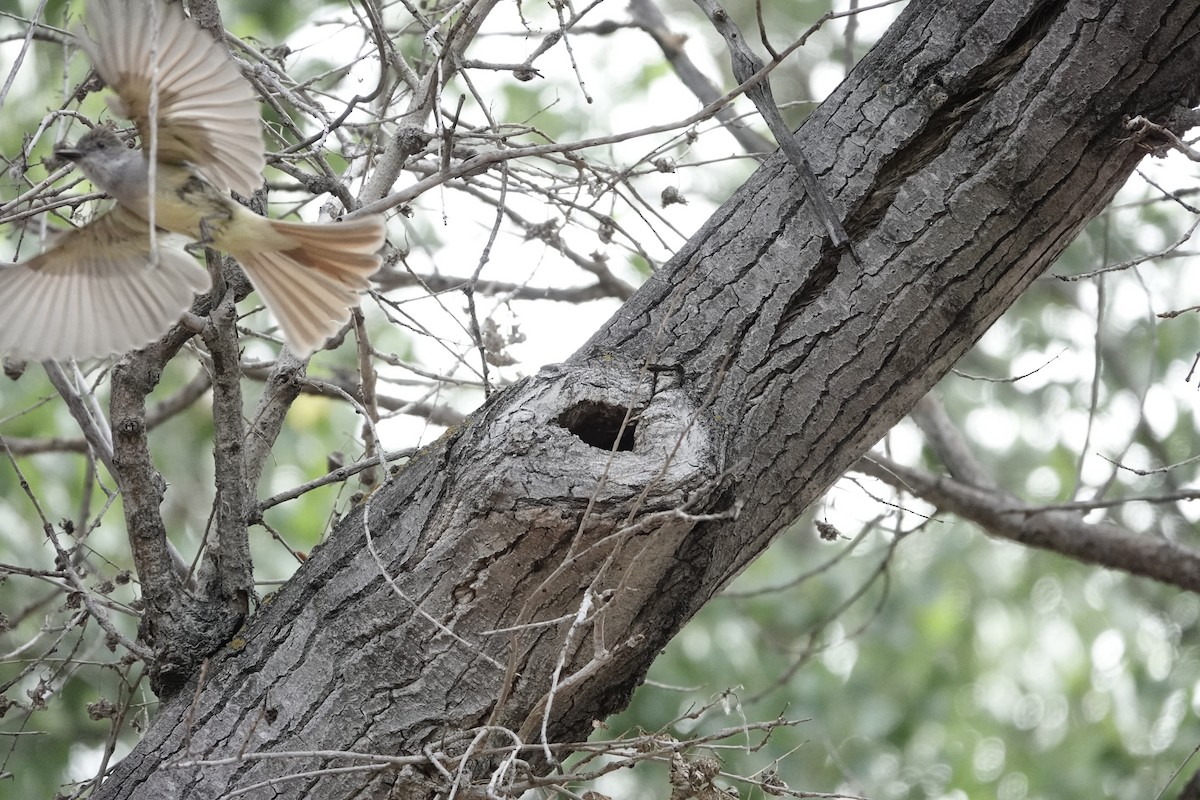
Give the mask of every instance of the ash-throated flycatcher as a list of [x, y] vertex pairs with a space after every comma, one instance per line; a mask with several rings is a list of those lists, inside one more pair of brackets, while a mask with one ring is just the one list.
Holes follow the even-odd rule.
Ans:
[[[90, 37], [79, 37], [97, 73], [117, 94], [112, 110], [135, 121], [143, 149], [129, 150], [111, 130], [97, 126], [71, 147], [56, 147], [56, 155], [76, 163], [91, 182], [115, 200], [117, 206], [85, 226], [60, 235], [49, 250], [23, 263], [0, 267], [0, 351], [33, 359], [103, 356], [144, 345], [162, 335], [189, 308], [193, 294], [209, 288], [209, 274], [187, 252], [167, 245], [161, 232], [152, 240], [150, 227], [181, 234], [229, 253], [242, 265], [250, 280], [280, 324], [288, 346], [301, 358], [316, 350], [346, 320], [379, 264], [386, 226], [380, 214], [326, 225], [269, 220], [246, 209], [230, 196], [229, 189], [249, 197], [261, 184], [265, 160], [257, 96], [222, 46], [186, 17], [178, 4], [167, 5], [155, 0], [89, 0], [84, 21]], [[154, 189], [149, 188], [153, 158]]]

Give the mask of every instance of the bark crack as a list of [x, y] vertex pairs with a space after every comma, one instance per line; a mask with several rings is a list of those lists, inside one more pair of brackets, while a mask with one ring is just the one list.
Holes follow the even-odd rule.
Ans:
[[877, 172], [874, 191], [870, 192], [847, 217], [846, 226], [853, 242], [865, 238], [894, 204], [898, 193], [910, 177], [925, 168], [946, 149], [947, 145], [984, 105], [986, 101], [1018, 71], [1034, 48], [1046, 35], [1066, 0], [1050, 0], [1032, 11], [1028, 19], [1007, 41], [997, 57], [985, 60], [953, 94], [935, 80], [920, 90], [920, 99], [936, 107], [918, 134], [884, 161]]

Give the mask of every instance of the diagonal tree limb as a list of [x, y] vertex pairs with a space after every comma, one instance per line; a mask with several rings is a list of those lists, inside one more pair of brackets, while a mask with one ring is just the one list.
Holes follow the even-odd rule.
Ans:
[[[795, 176], [787, 160], [773, 155], [571, 360], [500, 392], [466, 422], [426, 448], [337, 527], [248, 627], [238, 646], [214, 656], [200, 686], [164, 702], [141, 744], [112, 773], [96, 798], [211, 798], [253, 787], [312, 797], [445, 797], [463, 774], [462, 794], [482, 792], [505, 753], [464, 757], [476, 736], [518, 730], [548, 695], [565, 636], [586, 591], [605, 599], [562, 673], [591, 669], [603, 648], [642, 637], [639, 644], [600, 664], [555, 704], [544, 737], [569, 742], [591, 734], [594, 721], [623, 706], [665, 643], [917, 402], [1113, 197], [1143, 155], [1121, 140], [1120, 115], [1136, 107], [1157, 120], [1180, 95], [1195, 93], [1200, 20], [1186, 0], [1150, 10], [1135, 0], [1105, 0], [1091, 4], [1029, 0], [918, 0], [799, 131], [805, 150], [832, 188], [865, 267], [830, 251], [827, 234], [794, 190]], [[350, 750], [437, 756], [437, 766], [351, 771], [322, 754]], [[612, 448], [612, 424], [637, 411], [637, 431], [628, 449]], [[209, 766], [171, 769], [200, 752]], [[511, 659], [512, 668], [500, 676], [492, 663]]]
[[1200, 593], [1200, 553], [1159, 536], [1148, 534], [1140, 535], [1108, 522], [1087, 523], [1078, 512], [1044, 509], [1027, 504], [1004, 491], [973, 486], [951, 477], [933, 474], [903, 465], [874, 453], [860, 460], [853, 469], [908, 492], [938, 507], [977, 524], [988, 534], [1070, 557], [1077, 560], [1148, 578]]
[[909, 415], [925, 435], [927, 443], [950, 472], [951, 476], [960, 482], [980, 489], [991, 490], [998, 488], [995, 480], [978, 460], [947, 413], [944, 406], [935, 393], [931, 392], [920, 400]]
[[[248, 613], [252, 581], [247, 528], [247, 519], [253, 498], [247, 476], [239, 346], [236, 328], [237, 313], [234, 288], [230, 285], [221, 301], [211, 311], [202, 334], [211, 355], [214, 439], [213, 451], [216, 493], [211, 527], [196, 581], [202, 602], [208, 603], [221, 622], [212, 629], [213, 637], [222, 643], [232, 636]], [[200, 658], [208, 654], [198, 653]]]
[[249, 427], [245, 434], [245, 478], [248, 488], [252, 490], [259, 484], [272, 448], [281, 430], [288, 411], [293, 401], [299, 396], [308, 362], [299, 358], [285, 347], [279, 354], [274, 364], [265, 378], [266, 385]]

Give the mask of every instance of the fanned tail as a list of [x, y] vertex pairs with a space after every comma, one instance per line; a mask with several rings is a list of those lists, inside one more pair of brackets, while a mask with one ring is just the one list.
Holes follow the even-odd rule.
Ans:
[[359, 304], [361, 293], [369, 287], [369, 277], [377, 271], [381, 263], [379, 252], [383, 245], [386, 231], [383, 217], [377, 215], [343, 222], [317, 224], [270, 221], [274, 231], [297, 244], [289, 249], [270, 251], [238, 251], [231, 253], [243, 266], [250, 280], [280, 325], [289, 348], [300, 357], [306, 357], [320, 347], [349, 318], [349, 310]]

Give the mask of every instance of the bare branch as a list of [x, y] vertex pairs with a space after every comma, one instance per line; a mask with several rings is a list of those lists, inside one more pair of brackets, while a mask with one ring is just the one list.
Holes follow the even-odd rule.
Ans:
[[1138, 535], [1108, 522], [1085, 523], [1078, 514], [1064, 511], [1049, 511], [1025, 504], [1007, 494], [966, 485], [946, 476], [937, 476], [899, 464], [873, 453], [858, 462], [854, 469], [909, 492], [945, 510], [977, 523], [989, 534], [1071, 557], [1078, 560], [1153, 579], [1195, 592], [1200, 590], [1200, 553], [1159, 536]]

